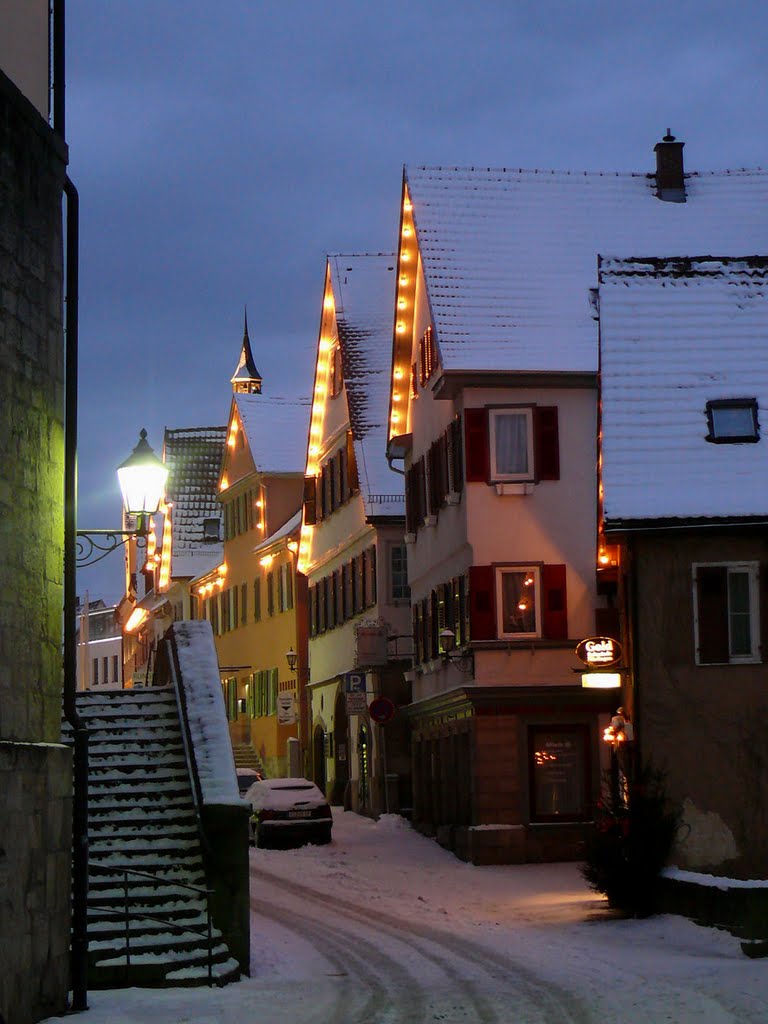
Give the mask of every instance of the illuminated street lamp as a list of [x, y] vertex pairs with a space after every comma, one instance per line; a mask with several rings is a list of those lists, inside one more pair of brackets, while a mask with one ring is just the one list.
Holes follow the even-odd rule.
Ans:
[[155, 454], [146, 439], [147, 431], [142, 428], [138, 442], [131, 454], [116, 470], [122, 494], [125, 514], [136, 517], [136, 529], [109, 529], [77, 530], [77, 567], [83, 567], [94, 564], [132, 538], [146, 538], [149, 528], [149, 520], [158, 510], [163, 499], [168, 472], [168, 468]]
[[298, 654], [291, 648], [285, 653], [286, 660], [288, 664], [289, 669], [292, 673], [295, 671], [298, 659]]

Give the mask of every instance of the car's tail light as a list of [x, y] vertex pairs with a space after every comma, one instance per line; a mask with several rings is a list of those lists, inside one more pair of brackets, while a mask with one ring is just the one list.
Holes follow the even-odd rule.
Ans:
[[258, 812], [259, 819], [263, 821], [276, 818], [276, 812], [267, 809], [263, 809]]
[[331, 810], [329, 804], [325, 804], [320, 806], [313, 809], [312, 813], [312, 817], [317, 818], [326, 818], [331, 817]]

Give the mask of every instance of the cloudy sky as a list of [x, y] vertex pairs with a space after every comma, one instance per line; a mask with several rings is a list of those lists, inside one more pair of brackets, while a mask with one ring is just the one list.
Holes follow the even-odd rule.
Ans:
[[[402, 165], [409, 163], [599, 170], [651, 171], [654, 145], [667, 128], [686, 142], [686, 167], [705, 169], [768, 165], [768, 4], [757, 2], [552, 0], [386, 0], [137, 0], [120, 4], [95, 0], [68, 0], [67, 123], [71, 174], [81, 197], [80, 527], [109, 527], [120, 522], [120, 501], [113, 469], [130, 452], [143, 426], [159, 453], [164, 428], [226, 423], [246, 304], [256, 361], [269, 393], [310, 392], [326, 252], [392, 251], [396, 244]], [[121, 561], [114, 555], [80, 579], [80, 587], [114, 598], [122, 591]]]

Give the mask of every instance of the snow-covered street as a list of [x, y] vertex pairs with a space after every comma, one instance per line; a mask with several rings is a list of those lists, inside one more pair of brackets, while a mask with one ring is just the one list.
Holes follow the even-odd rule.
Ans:
[[133, 1024], [156, 1021], [172, 1024], [423, 1024], [434, 1021], [473, 1024], [588, 1024], [764, 1022], [768, 1017], [768, 972], [765, 961], [747, 959], [732, 936], [670, 916], [643, 921], [616, 920], [582, 882], [577, 864], [477, 868], [462, 863], [391, 814], [376, 822], [335, 809], [334, 842], [328, 847], [251, 851], [252, 977], [223, 989], [126, 990], [90, 993], [89, 1024]]

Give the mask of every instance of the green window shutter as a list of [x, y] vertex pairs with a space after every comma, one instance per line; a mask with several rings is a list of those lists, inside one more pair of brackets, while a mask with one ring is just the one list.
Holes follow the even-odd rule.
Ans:
[[279, 682], [278, 669], [273, 667], [270, 671], [269, 700], [269, 714], [272, 715], [276, 714], [277, 708], [277, 698]]
[[249, 718], [255, 718], [255, 678], [254, 674], [250, 674], [248, 678], [248, 698], [247, 707]]

